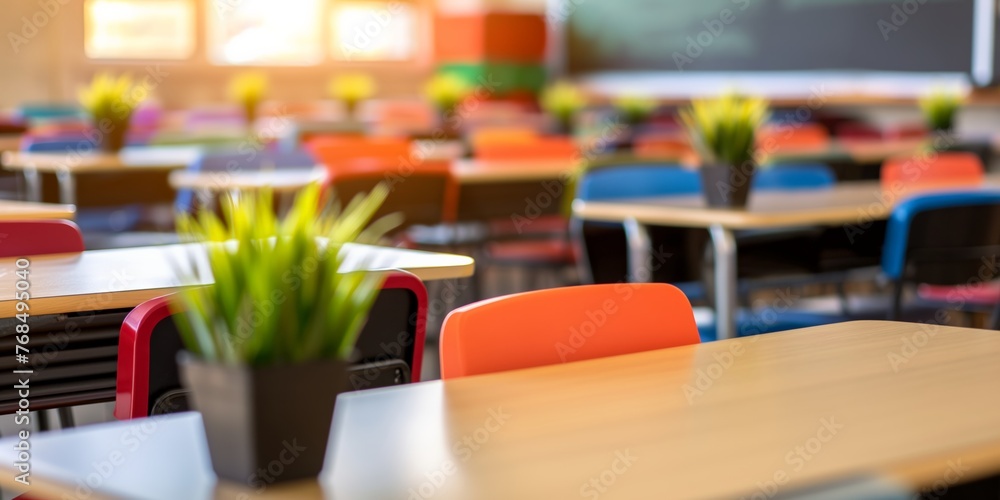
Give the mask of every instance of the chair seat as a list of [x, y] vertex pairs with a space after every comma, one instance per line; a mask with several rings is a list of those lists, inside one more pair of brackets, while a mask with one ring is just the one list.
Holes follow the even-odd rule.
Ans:
[[487, 255], [489, 260], [495, 263], [539, 264], [548, 265], [573, 264], [577, 260], [572, 244], [564, 239], [548, 239], [546, 240], [539, 240], [496, 242], [487, 245]]
[[991, 282], [976, 288], [971, 288], [959, 286], [919, 285], [917, 294], [921, 299], [940, 302], [953, 302], [958, 300], [979, 305], [993, 305], [1000, 302], [1000, 282]]

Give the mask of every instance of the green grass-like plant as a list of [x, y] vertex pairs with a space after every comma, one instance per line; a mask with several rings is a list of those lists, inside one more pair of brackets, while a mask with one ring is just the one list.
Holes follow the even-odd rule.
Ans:
[[936, 90], [924, 96], [918, 103], [924, 115], [925, 120], [928, 126], [934, 130], [947, 131], [952, 129], [955, 115], [961, 104], [962, 98], [958, 93], [941, 90]]
[[207, 270], [214, 278], [213, 285], [184, 287], [171, 298], [171, 309], [178, 314], [177, 325], [186, 348], [205, 361], [232, 365], [263, 366], [348, 358], [383, 282], [383, 272], [339, 272], [345, 258], [344, 246], [353, 243], [376, 243], [399, 222], [394, 214], [371, 222], [390, 190], [382, 184], [365, 197], [358, 196], [340, 211], [334, 202], [321, 205], [320, 188], [314, 184], [301, 192], [285, 217], [280, 220], [274, 213], [273, 194], [268, 191], [223, 199], [222, 218], [215, 211], [204, 209], [195, 216], [180, 215], [177, 230], [185, 241], [204, 243], [206, 259], [201, 262], [197, 254], [176, 269], [185, 283], [205, 283]]
[[634, 125], [639, 124], [647, 120], [658, 108], [658, 104], [656, 100], [646, 97], [634, 95], [622, 95], [617, 97], [613, 100], [613, 104], [619, 114], [625, 122]]
[[768, 117], [768, 103], [762, 99], [729, 94], [718, 98], [693, 100], [689, 107], [680, 111], [680, 116], [694, 146], [700, 154], [703, 164], [725, 165], [737, 168], [753, 160], [756, 146], [755, 142], [758, 129]]

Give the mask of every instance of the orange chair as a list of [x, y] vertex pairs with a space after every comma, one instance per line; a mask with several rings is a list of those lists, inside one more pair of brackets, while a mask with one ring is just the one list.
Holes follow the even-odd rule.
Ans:
[[696, 154], [685, 136], [679, 133], [659, 133], [655, 134], [647, 134], [636, 137], [633, 142], [633, 154], [639, 158], [670, 159], [681, 160], [686, 163], [690, 160], [696, 160]]
[[580, 157], [579, 146], [569, 137], [540, 137], [535, 141], [523, 143], [504, 143], [482, 144], [473, 150], [474, 156], [479, 159], [490, 160], [575, 160]]
[[372, 137], [341, 135], [334, 136], [316, 136], [306, 142], [306, 148], [322, 163], [331, 169], [344, 162], [364, 158], [394, 161], [398, 163], [409, 160], [412, 149], [411, 141], [405, 138], [387, 137]]
[[757, 141], [757, 147], [763, 153], [769, 155], [781, 153], [789, 153], [806, 152], [827, 149], [830, 144], [830, 138], [828, 130], [820, 124], [806, 123], [785, 125], [767, 127], [762, 130]]
[[455, 221], [458, 185], [451, 173], [450, 162], [445, 160], [431, 160], [418, 163], [401, 163], [396, 159], [363, 158], [342, 161], [333, 166], [327, 165], [330, 174], [327, 180], [329, 186], [342, 203], [348, 202], [358, 194], [370, 192], [378, 183], [387, 182], [392, 192], [375, 217], [400, 212], [405, 218], [403, 227], [415, 225], [433, 225]]
[[882, 190], [900, 194], [911, 191], [946, 188], [975, 186], [983, 182], [984, 168], [979, 157], [973, 153], [961, 152], [943, 152], [929, 155], [917, 155], [890, 159], [883, 164], [880, 177]]
[[571, 362], [700, 343], [700, 339], [690, 303], [683, 293], [674, 286], [660, 283], [620, 284], [592, 285], [549, 289], [500, 297], [468, 305], [452, 311], [447, 317], [442, 328], [440, 352], [443, 379]]
[[482, 127], [470, 132], [468, 140], [473, 150], [477, 150], [481, 147], [490, 147], [510, 145], [521, 145], [533, 143], [539, 141], [539, 133], [534, 129], [529, 127], [525, 127], [507, 126], [509, 127]]

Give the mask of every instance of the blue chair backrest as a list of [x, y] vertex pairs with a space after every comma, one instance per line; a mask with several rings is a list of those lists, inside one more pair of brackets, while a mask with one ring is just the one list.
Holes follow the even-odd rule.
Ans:
[[[188, 166], [188, 171], [201, 172], [251, 172], [269, 168], [280, 169], [309, 169], [319, 164], [310, 153], [304, 150], [296, 150], [288, 152], [265, 150], [252, 150], [243, 152], [227, 150], [228, 151], [210, 151], [203, 154], [195, 162]], [[193, 192], [188, 189], [179, 189], [177, 195], [175, 206], [176, 211], [188, 211], [192, 208]]]
[[77, 136], [63, 136], [51, 138], [27, 138], [22, 141], [21, 148], [23, 151], [45, 153], [76, 153], [85, 154], [93, 152], [97, 149], [96, 145], [89, 139], [82, 135]]
[[76, 119], [83, 118], [85, 115], [84, 111], [78, 106], [71, 104], [27, 104], [19, 107], [16, 112], [17, 115], [26, 121], [30, 122], [38, 120], [53, 120]]
[[[972, 269], [959, 273], [959, 277], [981, 279], [975, 268], [982, 265], [979, 261], [984, 256], [983, 249], [987, 247], [1000, 248], [1000, 191], [989, 191], [975, 190], [931, 193], [913, 196], [896, 205], [888, 220], [882, 258], [882, 270], [890, 278], [896, 280], [903, 279], [910, 253], [916, 250], [933, 250], [936, 260], [945, 261], [949, 257], [970, 261]], [[927, 216], [937, 212], [940, 216], [936, 220], [928, 221]], [[963, 249], [973, 249], [968, 256], [963, 255]], [[919, 241], [914, 242], [914, 233], [919, 233]], [[913, 224], [918, 217], [923, 217], [919, 224]], [[927, 271], [927, 266], [921, 272]]]
[[816, 189], [830, 187], [836, 183], [836, 178], [833, 172], [828, 166], [821, 164], [777, 164], [764, 168], [758, 169], [754, 175], [752, 188], [763, 190], [785, 190]]
[[253, 150], [244, 152], [222, 151], [208, 152], [201, 156], [199, 160], [190, 166], [188, 170], [209, 172], [216, 171], [228, 171], [232, 172], [245, 171], [255, 171], [265, 168], [310, 168], [318, 164], [311, 154], [303, 150], [299, 150], [288, 152], [282, 152], [263, 150]]
[[599, 167], [585, 173], [578, 183], [576, 199], [591, 201], [674, 195], [687, 195], [700, 193], [701, 187], [700, 173], [675, 165], [624, 165], [620, 166]]

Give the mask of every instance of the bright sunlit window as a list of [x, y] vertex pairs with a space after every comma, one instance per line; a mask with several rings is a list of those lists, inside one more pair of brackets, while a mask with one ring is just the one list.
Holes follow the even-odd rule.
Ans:
[[138, 2], [131, 0], [87, 0], [85, 4], [84, 49], [87, 57], [97, 59], [184, 59], [192, 56], [195, 46], [195, 23], [193, 0], [149, 0]]
[[210, 58], [215, 64], [234, 65], [310, 65], [320, 63], [324, 56], [322, 48], [321, 20], [324, 9], [323, 0], [207, 0], [208, 47]]
[[415, 56], [416, 32], [416, 12], [412, 5], [397, 1], [387, 2], [373, 1], [363, 2], [337, 1], [331, 11], [331, 24], [332, 42], [331, 53], [334, 58], [340, 60], [380, 60], [395, 61], [411, 59]]

